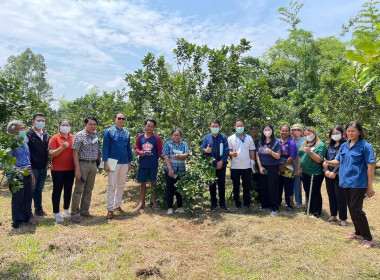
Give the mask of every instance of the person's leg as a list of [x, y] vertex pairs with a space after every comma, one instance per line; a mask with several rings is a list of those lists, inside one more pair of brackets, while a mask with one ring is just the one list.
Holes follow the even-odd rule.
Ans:
[[219, 196], [219, 205], [222, 207], [226, 206], [225, 199], [225, 183], [226, 171], [226, 167], [222, 167], [221, 169], [217, 170], [216, 171], [217, 181]]
[[28, 176], [24, 176], [23, 180], [24, 190], [24, 206], [25, 218], [25, 222], [29, 222], [30, 219], [32, 215], [31, 207], [32, 199], [32, 184], [31, 177], [30, 175]]
[[248, 169], [242, 169], [241, 172], [242, 181], [243, 191], [243, 198], [244, 206], [246, 207], [250, 207], [250, 189], [251, 179], [250, 172], [251, 174], [251, 170], [250, 168]]
[[121, 165], [116, 165], [115, 171], [113, 172], [109, 172], [108, 175], [107, 197], [106, 201], [106, 205], [107, 211], [109, 211], [113, 212], [114, 210], [115, 194], [117, 182], [117, 177], [120, 166]]
[[86, 180], [85, 181], [84, 188], [82, 197], [81, 202], [80, 210], [80, 214], [84, 216], [88, 216], [90, 214], [89, 211], [90, 206], [91, 202], [93, 187], [94, 189], [95, 180], [97, 172], [97, 168], [95, 163], [89, 163], [88, 167], [88, 171], [85, 177], [87, 178], [82, 177]]
[[[84, 190], [84, 182], [83, 182], [80, 180], [75, 180], [75, 184], [74, 189], [72, 196], [71, 207], [71, 215], [74, 215], [72, 216], [79, 214], [80, 210], [80, 204], [81, 200]], [[81, 173], [83, 178], [84, 174], [87, 174], [86, 162], [79, 162]]]
[[70, 204], [72, 193], [74, 178], [75, 175], [74, 170], [67, 170], [69, 171], [64, 171], [64, 201], [63, 208], [64, 210], [68, 210], [70, 206]]
[[64, 171], [54, 171], [52, 170], [51, 172], [53, 184], [52, 198], [53, 212], [55, 214], [59, 213], [61, 195], [64, 184], [64, 179], [65, 175]]
[[231, 169], [231, 177], [233, 185], [233, 196], [235, 203], [236, 207], [241, 207], [240, 196], [240, 178], [241, 170], [239, 169]]
[[337, 215], [337, 200], [335, 190], [335, 179], [325, 178], [326, 189], [327, 191], [329, 201], [330, 213], [331, 216], [329, 220], [335, 220]]
[[149, 168], [148, 171], [148, 176], [150, 183], [151, 189], [152, 187], [152, 192], [153, 208], [159, 208], [158, 204], [157, 204], [155, 188], [155, 184], [157, 177], [157, 172], [158, 168]]
[[174, 193], [176, 197], [177, 204], [177, 208], [182, 208], [183, 206], [183, 199], [181, 194], [179, 193], [174, 185], [179, 179], [180, 178], [176, 178], [176, 180], [175, 178], [173, 184], [175, 192], [176, 193]]
[[320, 174], [322, 175], [314, 175], [312, 188], [311, 195], [311, 199], [310, 212], [313, 214], [321, 215], [322, 208], [322, 204], [321, 187], [323, 181], [324, 175]]
[[117, 176], [117, 180], [115, 196], [114, 209], [122, 208], [121, 207], [124, 191], [124, 188], [126, 183], [128, 172], [128, 164], [120, 164], [120, 168], [119, 168]]
[[282, 177], [285, 193], [285, 199], [287, 206], [288, 207], [293, 208], [293, 206], [291, 198], [293, 196], [294, 192], [294, 178], [284, 177], [285, 176], [280, 176], [278, 177]]
[[296, 202], [298, 205], [302, 205], [302, 195], [301, 182], [300, 177], [296, 176], [294, 178], [294, 194]]
[[174, 179], [171, 177], [169, 177], [168, 173], [165, 169], [165, 176], [167, 189], [166, 190], [166, 197], [168, 208], [173, 208], [173, 200], [175, 189], [174, 183]]
[[302, 173], [302, 180], [303, 186], [305, 193], [306, 199], [306, 209], [308, 208], [309, 200], [310, 192], [311, 176], [308, 175], [304, 173]]
[[365, 195], [366, 189], [362, 188], [351, 188], [350, 191], [350, 205], [349, 207], [351, 216], [355, 222], [355, 228], [359, 229], [358, 230], [355, 234], [362, 235], [363, 239], [368, 241], [372, 241], [372, 237], [369, 226], [366, 216], [365, 212], [362, 210], [363, 206], [363, 200]]
[[284, 188], [284, 181], [283, 179], [284, 177], [280, 175], [278, 175], [278, 203], [277, 203], [280, 207], [282, 203], [283, 192]]
[[347, 219], [347, 206], [344, 194], [343, 187], [342, 189], [339, 185], [339, 179], [337, 178], [335, 178], [335, 191], [337, 199], [338, 205], [339, 215], [339, 219], [342, 221], [346, 221]]
[[259, 176], [259, 180], [260, 196], [261, 208], [265, 209], [269, 207], [268, 196], [268, 188], [267, 175], [260, 174]]
[[212, 207], [217, 205], [216, 188], [216, 184], [217, 184], [216, 182], [210, 185], [209, 186], [210, 197], [211, 201], [211, 205]]
[[[21, 225], [21, 223], [25, 221], [24, 197], [24, 188], [20, 188], [17, 192], [13, 192], [11, 191], [12, 195], [11, 205], [12, 217], [12, 227], [17, 228]], [[9, 189], [11, 190], [11, 186]]]
[[148, 180], [148, 172], [146, 168], [140, 168], [139, 166], [137, 173], [137, 180], [140, 184], [140, 201], [138, 206], [134, 209], [135, 211], [141, 209], [145, 208], [145, 199], [147, 190], [146, 187], [146, 183]]
[[35, 185], [33, 191], [33, 197], [34, 203], [35, 213], [39, 214], [43, 211], [42, 200], [42, 193], [46, 179], [47, 175], [47, 170], [46, 168], [44, 169], [32, 169], [32, 171], [35, 177]]
[[269, 208], [270, 206], [273, 211], [275, 211], [279, 210], [279, 197], [278, 199], [279, 193], [278, 186], [279, 184], [278, 179], [279, 181], [278, 169], [279, 171], [278, 165], [269, 165], [264, 167], [268, 170], [267, 178], [268, 186], [268, 196]]

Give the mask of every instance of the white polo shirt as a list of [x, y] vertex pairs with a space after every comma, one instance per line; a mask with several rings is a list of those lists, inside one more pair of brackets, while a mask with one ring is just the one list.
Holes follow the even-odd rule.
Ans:
[[228, 140], [229, 150], [232, 151], [236, 150], [237, 154], [237, 157], [231, 157], [231, 169], [246, 169], [250, 168], [250, 151], [255, 151], [255, 145], [253, 140], [252, 137], [244, 133], [244, 137], [242, 140], [236, 133], [228, 137]]

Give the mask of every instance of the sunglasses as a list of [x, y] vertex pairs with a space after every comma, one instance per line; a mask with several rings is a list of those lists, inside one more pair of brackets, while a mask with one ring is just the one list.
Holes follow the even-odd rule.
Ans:
[[126, 120], [126, 118], [118, 117], [117, 120]]

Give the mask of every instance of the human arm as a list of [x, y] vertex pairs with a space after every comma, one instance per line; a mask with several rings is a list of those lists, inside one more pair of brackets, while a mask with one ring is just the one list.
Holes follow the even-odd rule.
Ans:
[[368, 163], [367, 166], [367, 188], [366, 193], [369, 198], [373, 196], [375, 193], [374, 189], [373, 188], [373, 183], [375, 171], [375, 163]]
[[78, 180], [80, 180], [82, 176], [81, 175], [81, 171], [79, 163], [79, 150], [75, 149], [73, 149], [73, 156], [75, 168], [75, 178]]
[[264, 174], [264, 172], [265, 168], [263, 167], [262, 167], [258, 151], [256, 154], [256, 161], [258, 165], [260, 174]]
[[67, 142], [62, 142], [62, 145], [58, 147], [58, 142], [56, 137], [52, 137], [49, 142], [49, 154], [52, 158], [55, 157], [56, 157], [62, 153], [65, 148], [69, 147], [69, 143]]
[[169, 155], [164, 155], [163, 157], [166, 165], [168, 169], [168, 173], [169, 177], [172, 177], [173, 179], [174, 175], [174, 170], [172, 168], [170, 161]]
[[140, 156], [143, 157], [145, 156], [145, 152], [142, 150], [140, 150], [140, 138], [142, 134], [139, 134], [137, 137], [134, 149], [135, 149], [136, 153]]
[[110, 136], [108, 128], [107, 130], [105, 130], [103, 137], [103, 146], [102, 150], [104, 166], [104, 171], [109, 172], [110, 172], [110, 167], [108, 163], [109, 154], [110, 142]]

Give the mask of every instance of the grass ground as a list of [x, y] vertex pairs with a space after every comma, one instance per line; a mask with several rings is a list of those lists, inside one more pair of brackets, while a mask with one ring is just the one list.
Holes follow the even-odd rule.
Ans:
[[94, 217], [84, 219], [79, 225], [66, 221], [62, 224], [55, 224], [52, 213], [51, 196], [52, 189], [51, 182], [47, 183], [43, 195], [44, 207], [51, 214], [39, 220], [38, 224], [15, 230], [11, 228], [10, 201], [11, 197], [8, 190], [0, 189], [0, 279], [139, 279], [143, 278], [156, 279], [380, 279], [380, 184], [379, 177], [374, 185], [378, 195], [366, 201], [364, 206], [376, 244], [375, 248], [369, 250], [359, 249], [360, 241], [349, 241], [341, 238], [354, 231], [352, 223], [345, 227], [325, 222], [329, 216], [327, 195], [323, 185], [323, 213], [321, 219], [308, 218], [301, 213], [304, 209], [298, 208], [293, 214], [281, 210], [278, 216], [270, 216], [268, 212], [255, 211], [254, 215], [248, 215], [238, 211], [230, 205], [230, 212], [217, 211], [212, 213], [207, 212], [208, 203], [199, 205], [194, 215], [178, 214], [168, 217], [165, 210], [158, 211], [147, 209], [138, 213], [132, 212], [139, 199], [139, 186], [134, 182], [127, 183], [123, 204], [126, 213], [118, 215], [115, 219], [109, 222], [105, 219], [106, 178], [98, 175], [90, 209]]

